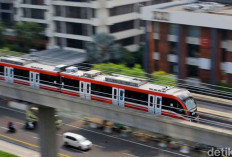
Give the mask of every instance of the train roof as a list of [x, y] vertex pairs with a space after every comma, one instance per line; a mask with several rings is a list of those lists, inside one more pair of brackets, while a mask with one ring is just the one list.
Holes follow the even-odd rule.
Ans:
[[27, 68], [40, 70], [52, 72], [58, 72], [62, 70], [60, 69], [66, 65], [62, 65], [54, 66], [42, 64], [32, 60], [24, 58], [16, 57], [6, 56], [8, 57], [0, 57], [0, 62], [1, 62], [5, 63], [19, 66]]
[[105, 82], [113, 83], [123, 85], [135, 87], [141, 89], [152, 91], [169, 94], [174, 95], [179, 97], [181, 94], [181, 96], [186, 95], [190, 96], [190, 92], [189, 92], [185, 89], [169, 86], [160, 85], [150, 82], [149, 83], [147, 79], [133, 77], [129, 76], [116, 74], [106, 75], [101, 72], [102, 71], [94, 70], [85, 71], [83, 70], [78, 70], [78, 68], [76, 67], [71, 67], [76, 70], [72, 72], [67, 72], [67, 70], [62, 72], [63, 76], [66, 75], [80, 77], [86, 78], [98, 81]]

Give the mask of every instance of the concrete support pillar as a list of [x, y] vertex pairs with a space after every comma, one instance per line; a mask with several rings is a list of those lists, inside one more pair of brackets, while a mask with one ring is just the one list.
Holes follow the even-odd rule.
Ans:
[[178, 42], [177, 49], [178, 53], [177, 51], [178, 59], [178, 78], [181, 79], [185, 79], [187, 76], [187, 66], [186, 62], [187, 54], [187, 46], [186, 42], [187, 30], [187, 26], [183, 25], [179, 25], [177, 26], [178, 28]]
[[210, 72], [211, 68], [211, 63], [210, 65], [211, 57], [211, 32], [209, 28], [202, 27], [201, 30], [201, 39], [200, 37], [201, 43], [200, 48], [199, 69], [199, 76], [202, 82], [209, 83], [211, 74]]
[[164, 71], [168, 73], [169, 73], [169, 66], [170, 68], [169, 64], [167, 56], [168, 57], [169, 50], [168, 37], [168, 31], [169, 25], [166, 23], [162, 23], [162, 22], [158, 25], [160, 26], [159, 31], [159, 38], [160, 36], [159, 45], [160, 56], [159, 65], [159, 70]]
[[55, 110], [54, 108], [46, 107], [39, 107], [38, 115], [39, 121], [39, 127], [40, 141], [41, 157], [55, 157], [59, 156], [57, 154], [56, 130], [55, 119], [54, 114], [55, 116]]

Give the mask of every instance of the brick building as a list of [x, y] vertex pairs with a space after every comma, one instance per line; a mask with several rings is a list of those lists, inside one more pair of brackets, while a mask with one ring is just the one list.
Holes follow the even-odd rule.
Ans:
[[142, 12], [142, 19], [146, 21], [146, 39], [149, 44], [147, 50], [147, 59], [149, 59], [149, 65], [146, 66], [150, 73], [156, 70], [161, 70], [169, 73], [176, 74], [178, 78], [187, 80], [191, 78], [200, 82], [212, 83], [214, 84], [223, 81], [232, 84], [232, 4], [226, 4], [219, 0], [214, 0], [214, 2], [200, 2], [197, 0], [184, 0], [182, 1], [177, 1], [161, 4], [151, 6], [143, 7]]

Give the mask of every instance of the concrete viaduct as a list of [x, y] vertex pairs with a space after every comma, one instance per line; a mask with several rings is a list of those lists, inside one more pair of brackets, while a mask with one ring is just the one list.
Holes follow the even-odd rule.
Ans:
[[38, 104], [39, 110], [39, 127], [40, 139], [41, 157], [57, 157], [56, 133], [54, 113], [55, 113], [55, 109], [62, 109], [68, 111], [76, 112], [88, 116], [92, 116], [119, 123], [130, 126], [139, 128], [173, 137], [174, 138], [187, 140], [204, 144], [213, 145], [219, 147], [227, 147], [231, 146], [232, 136], [232, 131], [222, 129], [195, 123], [166, 118], [160, 116], [152, 115], [145, 113], [115, 106], [99, 102], [86, 100], [81, 98], [52, 92], [18, 85], [14, 84], [10, 84], [5, 82], [0, 82], [0, 95], [5, 96], [10, 98], [24, 101], [35, 104]]

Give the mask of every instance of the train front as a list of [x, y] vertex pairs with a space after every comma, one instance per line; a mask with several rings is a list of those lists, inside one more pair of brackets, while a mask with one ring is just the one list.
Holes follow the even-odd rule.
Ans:
[[192, 119], [190, 120], [193, 121], [198, 121], [199, 117], [199, 114], [197, 112], [197, 105], [195, 100], [189, 91], [185, 89], [182, 89], [177, 93], [174, 95], [179, 98], [184, 104], [187, 110], [187, 114], [188, 118]]

